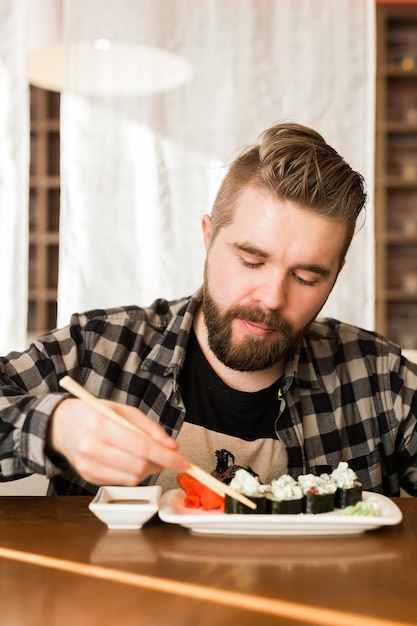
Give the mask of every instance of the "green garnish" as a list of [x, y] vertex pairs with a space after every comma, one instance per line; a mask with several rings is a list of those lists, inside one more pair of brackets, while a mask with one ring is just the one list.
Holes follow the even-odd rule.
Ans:
[[376, 516], [380, 514], [377, 509], [372, 502], [368, 501], [359, 501], [354, 505], [350, 505], [344, 509], [344, 514], [352, 516]]

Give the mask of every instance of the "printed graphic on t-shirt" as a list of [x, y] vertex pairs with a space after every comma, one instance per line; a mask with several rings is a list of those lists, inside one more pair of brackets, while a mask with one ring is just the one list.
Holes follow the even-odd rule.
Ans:
[[235, 463], [235, 456], [228, 450], [223, 448], [215, 451], [216, 461], [217, 459], [216, 468], [210, 473], [222, 482], [229, 484], [234, 477], [237, 470], [242, 469], [259, 478], [259, 476], [250, 466], [244, 467]]

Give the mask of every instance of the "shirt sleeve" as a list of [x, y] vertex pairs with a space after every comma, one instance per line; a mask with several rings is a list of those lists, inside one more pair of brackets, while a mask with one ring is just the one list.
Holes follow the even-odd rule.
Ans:
[[45, 447], [50, 418], [56, 407], [68, 394], [63, 393], [59, 386], [59, 379], [68, 374], [73, 376], [79, 370], [81, 354], [84, 349], [79, 325], [75, 323], [63, 329], [51, 332], [34, 341], [28, 349], [21, 353], [13, 352], [5, 357], [0, 358], [0, 481], [15, 479], [35, 473], [44, 474], [50, 477], [60, 472], [59, 460], [48, 458]]
[[395, 414], [399, 423], [396, 439], [397, 461], [401, 487], [411, 495], [417, 496], [417, 365], [401, 357], [399, 363], [399, 367], [392, 367], [390, 371], [391, 390]]

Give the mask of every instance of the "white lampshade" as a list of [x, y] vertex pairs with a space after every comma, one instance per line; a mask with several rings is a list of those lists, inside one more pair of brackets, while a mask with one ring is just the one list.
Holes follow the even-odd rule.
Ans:
[[63, 88], [79, 94], [93, 96], [133, 96], [154, 94], [177, 88], [190, 81], [193, 73], [191, 64], [184, 58], [169, 51], [154, 47], [116, 42], [105, 39], [99, 39], [94, 42], [80, 42], [69, 44], [66, 52], [68, 61], [64, 77], [64, 49], [61, 43], [30, 51], [28, 59], [28, 78], [30, 84], [53, 91], [61, 92]]

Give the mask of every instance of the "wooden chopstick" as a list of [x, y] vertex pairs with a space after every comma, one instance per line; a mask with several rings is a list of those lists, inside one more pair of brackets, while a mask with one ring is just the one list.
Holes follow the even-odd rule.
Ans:
[[[149, 438], [148, 434], [121, 416], [104, 402], [92, 394], [69, 376], [64, 376], [59, 383], [61, 387], [76, 397], [85, 401], [115, 422], [137, 433], [144, 437]], [[252, 509], [256, 509], [256, 504], [241, 493], [236, 491], [201, 468], [190, 462], [189, 467], [184, 471], [195, 478], [219, 495], [224, 496], [227, 494]]]

